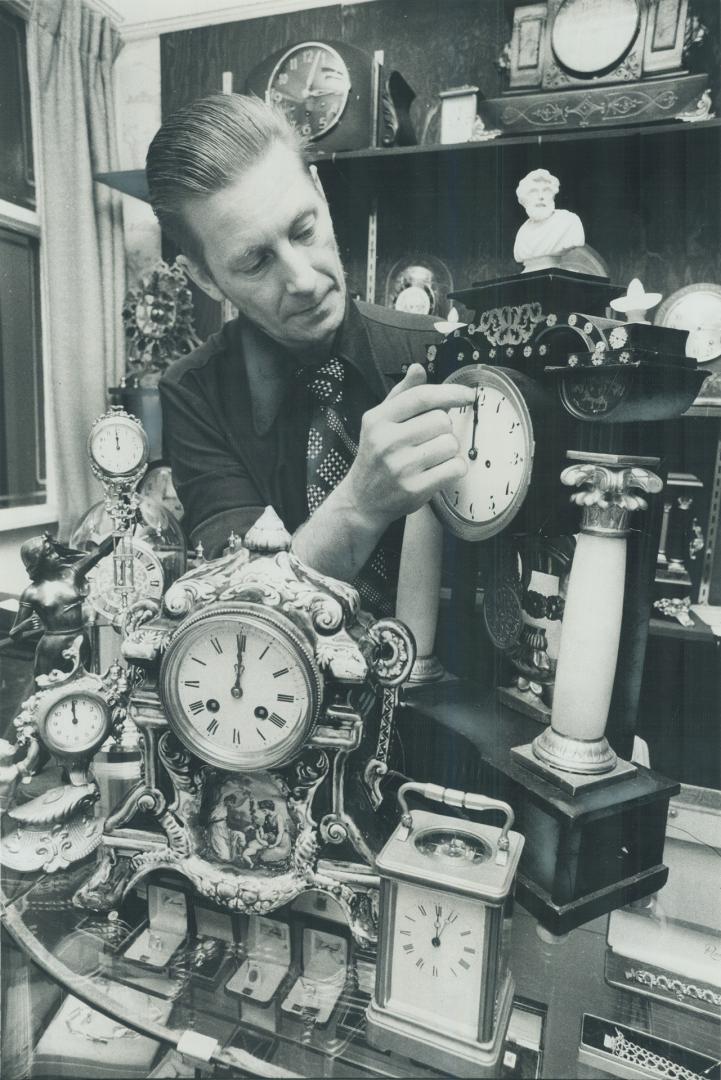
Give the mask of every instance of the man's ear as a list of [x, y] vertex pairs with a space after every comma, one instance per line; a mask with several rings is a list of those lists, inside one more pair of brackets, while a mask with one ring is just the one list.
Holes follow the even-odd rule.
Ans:
[[194, 283], [212, 299], [221, 302], [225, 299], [225, 295], [219, 289], [206, 269], [189, 256], [181, 254], [176, 258], [176, 263], [181, 266]]
[[310, 164], [309, 169], [312, 181], [318, 193], [324, 202], [328, 203], [324, 191], [317, 169], [317, 168], [314, 164]]

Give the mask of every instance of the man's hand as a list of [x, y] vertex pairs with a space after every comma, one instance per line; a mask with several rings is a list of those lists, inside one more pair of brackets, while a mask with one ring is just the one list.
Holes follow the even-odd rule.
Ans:
[[391, 522], [420, 508], [435, 493], [466, 474], [468, 463], [453, 432], [447, 410], [474, 403], [474, 389], [456, 384], [427, 385], [425, 372], [420, 364], [412, 364], [401, 382], [392, 389], [383, 402], [364, 414], [357, 457], [339, 488], [358, 513], [385, 529]]
[[475, 389], [456, 384], [428, 385], [422, 365], [412, 364], [401, 382], [393, 388], [382, 403], [365, 413], [362, 423], [358, 454], [347, 474], [306, 523], [295, 534], [292, 547], [298, 557], [321, 572], [350, 582], [360, 571], [388, 526], [395, 520], [413, 512], [425, 504], [433, 494], [466, 474], [468, 461], [452, 431], [448, 409], [474, 404]]

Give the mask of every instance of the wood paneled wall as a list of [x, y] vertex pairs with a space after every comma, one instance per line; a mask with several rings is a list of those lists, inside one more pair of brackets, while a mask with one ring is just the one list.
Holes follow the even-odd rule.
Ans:
[[[471, 152], [389, 158], [381, 163], [366, 161], [321, 167], [352, 292], [365, 294], [367, 212], [373, 194], [380, 194], [376, 299], [383, 302], [386, 277], [399, 257], [427, 253], [445, 260], [458, 287], [518, 270], [511, 255], [515, 233], [525, 217], [515, 198], [516, 183], [530, 168], [547, 167], [562, 181], [558, 205], [580, 214], [588, 241], [606, 261], [613, 279], [624, 285], [635, 275], [649, 288], [667, 295], [688, 282], [721, 281], [721, 138], [718, 129], [702, 131], [689, 124], [677, 133], [633, 138], [612, 137], [515, 145], [495, 143]], [[418, 132], [437, 108], [439, 90], [466, 83], [478, 84], [486, 97], [499, 94], [503, 86], [494, 62], [510, 32], [502, 0], [376, 0], [370, 3], [338, 5], [174, 33], [161, 37], [162, 110], [164, 115], [194, 98], [221, 89], [223, 72], [232, 71], [234, 88], [242, 91], [248, 72], [274, 50], [308, 38], [342, 40], [371, 52], [383, 48], [387, 70], [399, 69], [418, 94], [411, 112]], [[705, 20], [711, 23], [709, 65], [718, 57], [718, 11], [711, 0], [698, 0]], [[200, 332], [213, 330], [219, 323], [218, 307], [198, 300]]]

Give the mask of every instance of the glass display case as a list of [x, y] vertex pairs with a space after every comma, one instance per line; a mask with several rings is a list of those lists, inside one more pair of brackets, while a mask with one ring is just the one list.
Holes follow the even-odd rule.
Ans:
[[[220, 910], [186, 890], [178, 877], [151, 877], [110, 914], [93, 914], [74, 906], [72, 896], [89, 871], [82, 863], [61, 873], [18, 876], [7, 870], [3, 876], [3, 1013], [2, 1070], [5, 1077], [317, 1076], [440, 1077], [423, 1062], [374, 1049], [366, 1038], [366, 1010], [373, 991], [376, 957], [372, 950], [355, 946], [331, 900], [314, 892], [263, 919]], [[606, 979], [617, 952], [609, 943], [605, 916], [560, 938], [543, 931], [528, 913], [516, 905], [510, 963], [517, 987], [499, 1075], [506, 1077], [718, 1077], [721, 1040], [718, 1003], [703, 1010], [688, 1007], [676, 996], [648, 996], [642, 987], [611, 985]], [[310, 936], [342, 957], [332, 969], [308, 962]], [[682, 880], [687, 854], [680, 845], [671, 867]]]

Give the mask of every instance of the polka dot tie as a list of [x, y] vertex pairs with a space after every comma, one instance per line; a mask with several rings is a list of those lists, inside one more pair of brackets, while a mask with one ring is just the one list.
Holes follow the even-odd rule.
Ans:
[[[298, 375], [306, 385], [312, 402], [311, 420], [308, 434], [306, 475], [308, 512], [311, 516], [330, 493], [345, 477], [354, 460], [358, 450], [358, 441], [349, 430], [348, 417], [344, 405], [345, 364], [335, 357], [313, 370], [301, 370]], [[379, 545], [353, 583], [360, 594], [363, 606], [378, 615], [390, 615], [393, 610], [392, 591], [394, 558]]]

